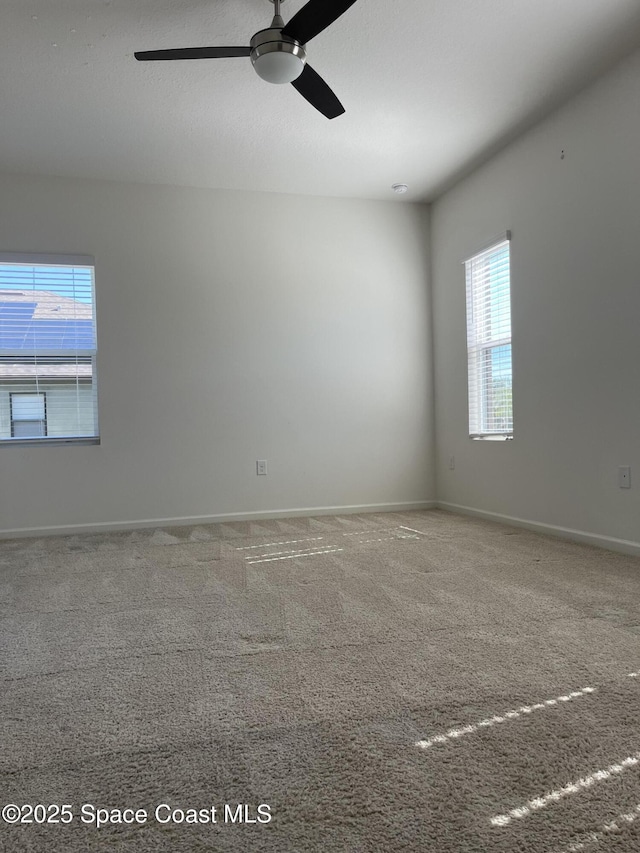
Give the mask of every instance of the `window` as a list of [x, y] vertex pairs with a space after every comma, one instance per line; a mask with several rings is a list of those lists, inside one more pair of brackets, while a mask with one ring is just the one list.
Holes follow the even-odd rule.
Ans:
[[95, 295], [93, 259], [87, 256], [23, 255], [0, 253], [0, 444], [21, 443], [97, 443], [99, 439], [97, 412]]
[[10, 393], [11, 413], [11, 431], [12, 437], [39, 437], [46, 436], [46, 405], [44, 393], [32, 394]]
[[505, 237], [465, 262], [468, 359], [469, 433], [472, 438], [513, 438], [510, 284], [510, 232]]

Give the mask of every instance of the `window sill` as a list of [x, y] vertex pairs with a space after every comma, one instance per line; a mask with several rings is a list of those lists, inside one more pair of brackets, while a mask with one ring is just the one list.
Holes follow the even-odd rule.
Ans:
[[0, 446], [28, 446], [69, 445], [98, 445], [101, 443], [99, 435], [90, 437], [67, 438], [63, 437], [57, 438], [39, 438], [29, 439], [25, 438], [7, 439], [0, 440]]
[[469, 438], [474, 441], [509, 441], [513, 440], [513, 434], [492, 434], [490, 435], [470, 435]]

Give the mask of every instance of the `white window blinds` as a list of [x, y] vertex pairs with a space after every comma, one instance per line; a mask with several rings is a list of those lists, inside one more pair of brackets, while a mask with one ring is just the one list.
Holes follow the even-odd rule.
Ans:
[[97, 396], [95, 368], [96, 354], [96, 336], [93, 258], [84, 256], [8, 255], [0, 252], [0, 443], [98, 441]]
[[513, 437], [511, 330], [510, 290], [510, 234], [465, 262], [467, 323], [468, 365], [469, 433], [473, 438], [494, 437]]

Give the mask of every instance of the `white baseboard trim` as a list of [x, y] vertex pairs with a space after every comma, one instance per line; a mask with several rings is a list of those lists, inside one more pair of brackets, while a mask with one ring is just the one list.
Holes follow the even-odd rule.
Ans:
[[436, 501], [437, 508], [456, 513], [478, 517], [512, 526], [526, 528], [538, 532], [634, 556], [640, 556], [640, 542], [616, 538], [563, 527], [541, 522], [537, 522], [503, 514], [455, 504], [447, 502]]
[[300, 508], [263, 511], [227, 513], [204, 516], [146, 519], [130, 521], [102, 522], [54, 526], [8, 529], [0, 530], [0, 539], [115, 532], [139, 529], [162, 527], [171, 527], [241, 521], [257, 521], [263, 519], [283, 519], [293, 517], [305, 517], [327, 515], [339, 515], [365, 513], [396, 512], [430, 509], [437, 507], [436, 500], [427, 501], [341, 506]]

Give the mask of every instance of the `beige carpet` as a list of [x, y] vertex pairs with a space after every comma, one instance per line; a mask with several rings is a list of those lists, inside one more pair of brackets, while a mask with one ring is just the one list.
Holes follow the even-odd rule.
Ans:
[[[440, 511], [310, 518], [0, 542], [1, 749], [0, 758], [1, 805], [15, 804], [36, 823], [0, 824], [0, 850], [12, 853], [239, 851], [250, 853], [408, 851], [442, 853], [603, 853], [640, 851], [640, 560]], [[145, 822], [95, 826], [96, 808], [146, 810]], [[25, 804], [70, 804], [67, 810], [20, 808]], [[55, 817], [71, 823], [37, 823]]]

